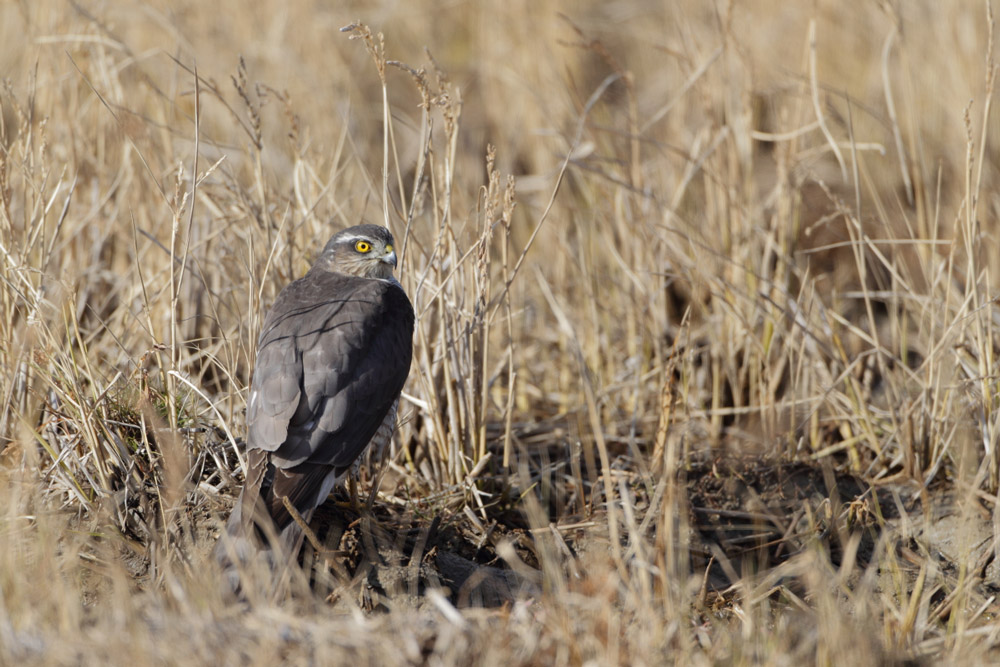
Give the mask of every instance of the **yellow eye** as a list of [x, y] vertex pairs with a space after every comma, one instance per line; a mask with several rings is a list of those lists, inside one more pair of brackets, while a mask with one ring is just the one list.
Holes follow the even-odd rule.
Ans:
[[371, 245], [367, 242], [362, 240], [356, 241], [355, 247], [356, 251], [363, 253], [368, 253], [371, 249]]

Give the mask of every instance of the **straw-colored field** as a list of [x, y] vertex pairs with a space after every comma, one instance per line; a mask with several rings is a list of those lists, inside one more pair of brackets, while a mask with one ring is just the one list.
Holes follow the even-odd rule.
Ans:
[[[0, 664], [789, 664], [983, 663], [999, 661], [1000, 391], [1000, 207], [992, 15], [986, 2], [703, 1], [373, 3], [11, 0], [0, 9]], [[240, 488], [246, 392], [261, 318], [281, 287], [303, 274], [332, 232], [361, 221], [389, 224], [401, 246], [400, 278], [418, 313], [413, 362], [390, 457], [359, 480], [363, 499], [382, 476], [371, 510], [350, 509], [343, 490], [318, 513], [300, 571], [281, 587], [262, 575], [243, 603], [227, 602], [210, 551]]]

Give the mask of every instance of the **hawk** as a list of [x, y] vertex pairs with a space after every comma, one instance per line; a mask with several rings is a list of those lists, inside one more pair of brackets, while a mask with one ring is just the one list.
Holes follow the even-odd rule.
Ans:
[[414, 310], [393, 272], [397, 258], [391, 233], [384, 227], [364, 223], [334, 234], [306, 275], [283, 288], [265, 318], [259, 341], [247, 408], [247, 472], [245, 484], [227, 526], [228, 538], [220, 539], [216, 554], [222, 564], [232, 564], [231, 554], [242, 562], [258, 550], [270, 551], [270, 541], [276, 539], [286, 558], [293, 558], [301, 546], [302, 530], [286, 506], [286, 501], [308, 522], [315, 508], [322, 504], [337, 483], [342, 482], [370, 446], [380, 456], [394, 429], [398, 400], [411, 365]]

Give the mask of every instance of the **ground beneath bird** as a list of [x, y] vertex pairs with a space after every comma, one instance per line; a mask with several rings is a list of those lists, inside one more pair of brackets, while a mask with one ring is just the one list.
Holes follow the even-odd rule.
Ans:
[[[536, 590], [535, 561], [527, 531], [494, 521], [486, 528], [486, 521], [462, 513], [440, 512], [432, 517], [410, 510], [375, 504], [371, 510], [351, 509], [344, 498], [327, 502], [316, 511], [312, 523], [318, 544], [309, 542], [303, 550], [302, 564], [311, 571], [313, 588], [333, 602], [353, 594], [362, 608], [370, 610], [395, 608], [401, 605], [419, 607], [429, 589], [440, 592], [457, 606], [497, 607]], [[500, 544], [509, 546], [513, 554], [506, 562], [497, 552]], [[510, 562], [522, 564], [511, 568]]]
[[[967, 602], [989, 606], [998, 591], [998, 566], [991, 547], [991, 512], [974, 497], [960, 498], [953, 493], [924, 491], [910, 485], [873, 486], [831, 468], [805, 463], [769, 463], [758, 460], [708, 460], [679, 473], [678, 482], [686, 489], [690, 574], [702, 578], [706, 606], [724, 611], [741, 592], [733, 584], [751, 572], [762, 579], [771, 576], [794, 595], [798, 584], [782, 574], [782, 566], [811, 549], [824, 549], [833, 565], [851, 572], [845, 581], [854, 585], [865, 573], [880, 579], [891, 573], [868, 571], [880, 550], [889, 550], [898, 567], [895, 581], [881, 581], [885, 588], [898, 587], [900, 573], [910, 590], [928, 558], [937, 568], [935, 607], [929, 611], [944, 618], [950, 611], [962, 572], [979, 576]], [[314, 591], [334, 604], [349, 601], [371, 611], [423, 607], [430, 591], [441, 594], [457, 607], [507, 605], [519, 596], [535, 596], [541, 585], [539, 533], [557, 537], [565, 564], [610, 549], [605, 512], [599, 508], [588, 515], [553, 516], [549, 525], [528, 526], [523, 514], [510, 508], [485, 510], [485, 514], [424, 506], [418, 501], [402, 506], [376, 502], [370, 510], [352, 509], [343, 493], [318, 508], [311, 525], [315, 535], [309, 539], [301, 557]], [[613, 474], [627, 476], [634, 512], [640, 519], [650, 511], [662, 511], [660, 494], [648, 488], [638, 474], [616, 469]]]

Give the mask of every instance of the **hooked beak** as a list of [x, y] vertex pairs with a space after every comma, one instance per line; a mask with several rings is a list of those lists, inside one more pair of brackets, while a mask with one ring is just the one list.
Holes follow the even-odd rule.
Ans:
[[390, 250], [389, 252], [385, 254], [380, 258], [382, 262], [389, 264], [393, 267], [397, 267], [397, 256], [394, 250]]

